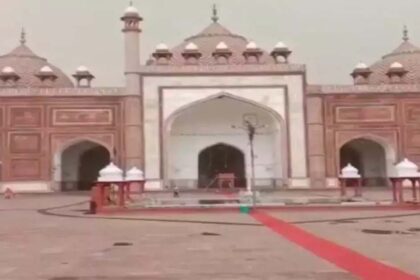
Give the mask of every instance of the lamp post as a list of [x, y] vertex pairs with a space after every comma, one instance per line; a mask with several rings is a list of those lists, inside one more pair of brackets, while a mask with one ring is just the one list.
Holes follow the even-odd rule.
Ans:
[[256, 133], [256, 129], [265, 127], [265, 125], [257, 126], [257, 122], [255, 120], [255, 124], [252, 124], [249, 120], [244, 118], [244, 127], [240, 127], [233, 125], [232, 124], [232, 128], [240, 128], [246, 131], [247, 133], [248, 138], [250, 147], [250, 151], [251, 171], [251, 179], [249, 185], [248, 183], [247, 192], [252, 194], [252, 203], [254, 207], [256, 203], [255, 181], [255, 177], [254, 150], [254, 137]]

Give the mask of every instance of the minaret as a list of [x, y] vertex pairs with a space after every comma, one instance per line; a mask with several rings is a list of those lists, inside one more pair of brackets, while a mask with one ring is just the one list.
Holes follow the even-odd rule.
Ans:
[[130, 6], [125, 10], [124, 15], [121, 19], [124, 24], [123, 30], [125, 41], [125, 63], [126, 97], [124, 97], [124, 106], [123, 110], [124, 118], [124, 144], [123, 151], [117, 151], [117, 156], [122, 155], [123, 166], [127, 169], [135, 166], [143, 170], [144, 157], [143, 154], [144, 149], [143, 145], [143, 132], [142, 95], [140, 85], [140, 60], [139, 39], [141, 30], [139, 25], [142, 20], [137, 9], [133, 5], [130, 1]]

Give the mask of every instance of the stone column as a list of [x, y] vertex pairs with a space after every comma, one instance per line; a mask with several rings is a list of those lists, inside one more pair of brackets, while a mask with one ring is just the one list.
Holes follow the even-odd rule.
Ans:
[[326, 161], [325, 156], [324, 129], [323, 106], [323, 101], [321, 97], [309, 97], [306, 99], [307, 105], [307, 129], [308, 145], [309, 167], [309, 173], [311, 185], [312, 188], [322, 188], [326, 187], [326, 167], [325, 169]]

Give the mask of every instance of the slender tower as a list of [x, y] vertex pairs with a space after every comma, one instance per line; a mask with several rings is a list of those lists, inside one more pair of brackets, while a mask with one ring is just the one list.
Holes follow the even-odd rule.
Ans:
[[124, 167], [129, 168], [135, 166], [144, 170], [143, 161], [143, 153], [144, 149], [143, 132], [142, 95], [140, 85], [140, 60], [139, 39], [141, 30], [139, 25], [142, 20], [137, 9], [130, 2], [130, 6], [125, 10], [124, 15], [121, 19], [124, 24], [123, 32], [125, 39], [125, 79], [126, 95], [124, 98], [124, 106], [123, 110], [124, 122], [124, 142], [122, 154]]

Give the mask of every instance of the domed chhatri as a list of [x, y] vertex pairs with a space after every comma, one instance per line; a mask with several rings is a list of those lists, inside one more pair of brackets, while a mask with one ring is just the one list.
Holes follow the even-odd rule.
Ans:
[[[0, 56], [0, 69], [7, 67], [12, 67], [19, 78], [15, 83], [13, 87], [44, 87], [45, 83], [38, 77], [41, 68], [48, 66], [55, 74], [56, 78], [50, 86], [58, 88], [66, 88], [74, 86], [69, 77], [65, 75], [63, 71], [48, 62], [47, 59], [41, 57], [35, 54], [26, 44], [26, 33], [22, 31], [20, 42], [20, 45], [7, 54]], [[2, 87], [2, 83], [0, 81], [0, 87]]]

